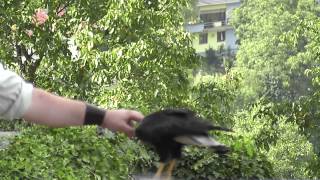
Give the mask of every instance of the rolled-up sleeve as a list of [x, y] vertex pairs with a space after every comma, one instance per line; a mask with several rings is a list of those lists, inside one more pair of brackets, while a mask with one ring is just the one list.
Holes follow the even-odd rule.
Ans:
[[33, 88], [32, 84], [26, 82], [19, 76], [13, 72], [3, 69], [2, 65], [0, 63], [0, 118], [2, 119], [6, 119], [10, 120], [18, 118], [21, 118], [23, 115], [27, 110], [31, 104], [32, 96], [32, 92]]

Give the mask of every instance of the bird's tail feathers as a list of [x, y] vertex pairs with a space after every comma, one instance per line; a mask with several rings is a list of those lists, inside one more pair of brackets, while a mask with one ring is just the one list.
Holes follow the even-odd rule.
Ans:
[[175, 141], [183, 144], [190, 145], [195, 145], [199, 146], [212, 147], [225, 146], [225, 145], [220, 143], [214, 139], [206, 136], [194, 135], [187, 135], [185, 136], [178, 136], [174, 138]]
[[203, 146], [211, 148], [215, 153], [220, 154], [225, 154], [229, 152], [230, 150], [230, 148], [223, 144], [219, 142], [212, 138], [205, 136], [200, 136], [190, 135], [188, 136], [178, 136], [174, 138], [175, 141], [183, 144], [190, 145]]

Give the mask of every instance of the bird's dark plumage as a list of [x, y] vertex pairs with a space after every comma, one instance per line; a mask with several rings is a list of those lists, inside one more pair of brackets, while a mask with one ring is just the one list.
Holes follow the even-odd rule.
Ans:
[[199, 145], [208, 146], [212, 147], [218, 153], [226, 153], [229, 149], [224, 145], [219, 143], [213, 139], [209, 139], [208, 135], [208, 131], [213, 130], [217, 130], [230, 131], [229, 129], [217, 126], [214, 126], [208, 122], [204, 121], [198, 116], [194, 112], [187, 109], [166, 109], [151, 114], [145, 117], [136, 130], [136, 136], [141, 140], [145, 142], [154, 146], [156, 150], [160, 157], [160, 162], [167, 162], [168, 160], [180, 158], [181, 154], [182, 147], [187, 144]]

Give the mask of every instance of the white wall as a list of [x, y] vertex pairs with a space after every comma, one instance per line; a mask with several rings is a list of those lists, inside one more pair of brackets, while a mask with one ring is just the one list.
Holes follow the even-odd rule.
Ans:
[[[237, 39], [235, 35], [235, 33], [233, 29], [231, 29], [226, 31], [226, 47], [224, 48], [228, 48], [228, 46], [232, 49], [237, 49], [237, 45], [235, 43]], [[240, 2], [236, 3], [227, 4], [226, 15], [227, 21], [229, 17], [230, 18], [231, 18], [232, 10], [233, 12], [234, 8], [236, 8], [240, 6]]]
[[240, 2], [236, 3], [233, 3], [227, 4], [226, 13], [226, 20], [229, 20], [227, 19], [232, 17], [231, 16], [233, 9], [239, 7], [240, 6]]
[[226, 43], [225, 48], [227, 49], [229, 47], [232, 49], [237, 49], [237, 45], [235, 43], [237, 39], [236, 37], [233, 29], [229, 29], [231, 30], [227, 30], [226, 33]]

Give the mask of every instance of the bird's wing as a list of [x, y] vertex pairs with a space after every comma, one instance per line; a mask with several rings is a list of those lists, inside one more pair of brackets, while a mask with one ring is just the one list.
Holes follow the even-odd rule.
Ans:
[[225, 145], [220, 143], [214, 139], [206, 136], [196, 136], [190, 135], [188, 136], [178, 136], [174, 138], [175, 141], [181, 143], [181, 144], [192, 145], [202, 146], [209, 147], [225, 146]]
[[190, 126], [186, 128], [190, 128], [194, 129], [197, 128], [209, 130], [214, 130], [227, 131], [232, 132], [233, 130], [231, 129], [219, 126], [213, 125], [208, 121], [204, 121], [204, 119], [199, 116], [196, 115], [196, 113], [188, 109], [167, 109], [163, 111], [165, 115], [169, 117], [173, 117], [176, 119], [182, 119], [185, 121], [192, 121], [190, 122], [184, 123], [184, 126]]

